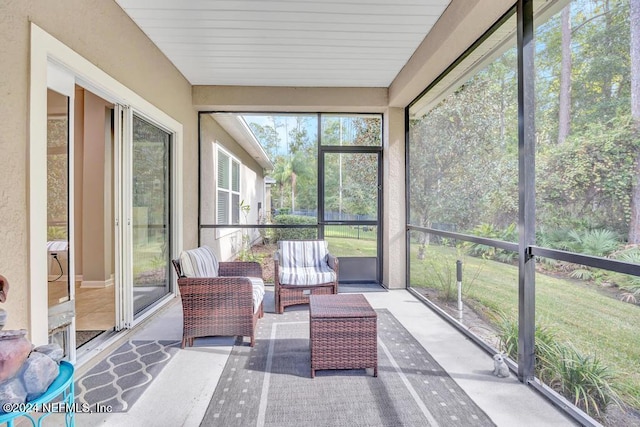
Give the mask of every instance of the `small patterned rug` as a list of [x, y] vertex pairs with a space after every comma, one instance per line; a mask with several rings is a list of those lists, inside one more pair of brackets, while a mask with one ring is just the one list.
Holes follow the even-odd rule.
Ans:
[[153, 341], [133, 340], [125, 343], [91, 369], [75, 382], [75, 401], [79, 404], [87, 404], [93, 407], [100, 405], [104, 407], [111, 406], [113, 412], [126, 412], [135, 402], [178, 350], [180, 342], [170, 341]]
[[488, 417], [388, 310], [376, 310], [378, 315], [378, 378], [372, 377], [372, 370], [318, 370], [314, 379], [310, 377], [309, 328], [308, 310], [300, 311], [290, 310], [281, 315], [267, 313], [260, 321], [254, 348], [245, 344], [234, 346], [200, 426], [271, 426], [276, 427], [333, 426], [495, 426]]

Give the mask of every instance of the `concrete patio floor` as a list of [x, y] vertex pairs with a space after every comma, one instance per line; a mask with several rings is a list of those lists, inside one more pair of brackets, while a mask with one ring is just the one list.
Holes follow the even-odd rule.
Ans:
[[[492, 375], [493, 361], [490, 356], [405, 290], [395, 290], [387, 292], [364, 293], [372, 308], [387, 308], [436, 360], [489, 417], [499, 426], [568, 426], [576, 424], [540, 395], [518, 381], [514, 375], [507, 378], [498, 378]], [[80, 426], [128, 426], [146, 423], [156, 426], [199, 426], [234, 343], [232, 338], [207, 338], [196, 340], [194, 346], [177, 352], [128, 412], [104, 414], [76, 414], [76, 424]], [[151, 340], [181, 340], [182, 314], [180, 301], [177, 297], [159, 312], [134, 331], [102, 348], [101, 353], [79, 367], [76, 374], [78, 378], [123, 341], [128, 339]], [[273, 313], [273, 287], [268, 286], [264, 309]], [[55, 422], [56, 415], [45, 423]]]

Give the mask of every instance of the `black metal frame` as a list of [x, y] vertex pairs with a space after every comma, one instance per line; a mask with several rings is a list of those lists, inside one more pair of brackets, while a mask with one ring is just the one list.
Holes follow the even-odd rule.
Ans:
[[[255, 228], [263, 229], [274, 228], [316, 228], [320, 239], [324, 238], [324, 225], [366, 225], [377, 226], [377, 281], [381, 284], [382, 272], [382, 258], [383, 214], [384, 210], [383, 199], [383, 145], [377, 146], [338, 146], [322, 144], [322, 115], [360, 115], [379, 116], [381, 120], [380, 133], [384, 136], [384, 115], [380, 113], [342, 112], [275, 112], [253, 111], [198, 111], [198, 200], [197, 204], [198, 244], [201, 245], [201, 230], [206, 229], [222, 229]], [[202, 224], [201, 217], [201, 159], [202, 138], [201, 129], [201, 115], [214, 113], [249, 114], [268, 114], [316, 116], [318, 133], [317, 168], [318, 177], [317, 214], [317, 225], [251, 224]], [[378, 154], [378, 211], [376, 220], [362, 221], [325, 221], [324, 216], [324, 153], [373, 153]]]
[[[493, 26], [452, 64], [405, 109], [405, 152], [407, 200], [406, 205], [406, 270], [408, 290], [450, 323], [490, 354], [497, 351], [410, 286], [410, 259], [411, 231], [419, 231], [439, 236], [491, 246], [502, 249], [518, 252], [518, 278], [519, 300], [518, 304], [519, 350], [517, 367], [510, 364], [512, 370], [516, 369], [520, 381], [532, 387], [582, 425], [596, 426], [600, 424], [549, 387], [535, 379], [535, 257], [555, 259], [612, 271], [640, 276], [640, 265], [604, 258], [535, 246], [535, 145], [534, 30], [534, 0], [517, 0], [515, 6], [498, 20]], [[514, 12], [517, 18], [518, 92], [519, 220], [519, 242], [514, 243], [412, 225], [410, 223], [410, 170], [409, 163], [410, 125], [409, 108], [431, 89], [510, 17]]]
[[[382, 146], [324, 146], [320, 143], [319, 148], [318, 170], [320, 175], [318, 184], [318, 195], [319, 201], [324, 201], [324, 163], [325, 154], [331, 153], [356, 154], [377, 154], [377, 173], [378, 189], [377, 193], [378, 201], [378, 207], [376, 215], [377, 220], [336, 221], [332, 220], [325, 220], [324, 213], [324, 204], [318, 207], [319, 235], [321, 230], [323, 232], [319, 238], [324, 238], [324, 226], [329, 225], [375, 226], [377, 231], [376, 264], [377, 262], [376, 272], [377, 282], [382, 283], [382, 243], [383, 223], [382, 219], [383, 209], [383, 150]], [[382, 126], [380, 131], [383, 132]]]
[[498, 240], [472, 235], [435, 229], [432, 228], [408, 225], [407, 230], [419, 231], [422, 232], [436, 235], [440, 237], [453, 239], [457, 239], [474, 243], [495, 247], [501, 249], [517, 252], [518, 250], [518, 244], [516, 243], [509, 242]]
[[535, 54], [534, 43], [533, 0], [517, 0], [517, 24], [518, 126], [519, 216], [519, 274], [518, 285], [519, 289], [518, 322], [519, 337], [518, 342], [518, 378], [522, 381], [529, 383], [535, 378], [535, 258], [530, 256], [527, 248], [535, 242], [535, 125], [534, 58]]

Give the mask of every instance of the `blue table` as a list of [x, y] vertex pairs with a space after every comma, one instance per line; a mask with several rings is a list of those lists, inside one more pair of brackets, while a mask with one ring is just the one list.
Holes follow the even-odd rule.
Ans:
[[[60, 361], [59, 374], [44, 394], [26, 404], [26, 408], [31, 408], [38, 409], [38, 415], [42, 414], [37, 420], [34, 413], [32, 416], [31, 411], [22, 411], [12, 412], [0, 415], [0, 423], [6, 423], [7, 427], [13, 427], [15, 418], [23, 416], [29, 419], [34, 427], [42, 425], [44, 419], [53, 413], [64, 413], [66, 427], [71, 427], [75, 426], [74, 385], [74, 368], [72, 364], [66, 361]], [[61, 400], [53, 400], [60, 396]]]

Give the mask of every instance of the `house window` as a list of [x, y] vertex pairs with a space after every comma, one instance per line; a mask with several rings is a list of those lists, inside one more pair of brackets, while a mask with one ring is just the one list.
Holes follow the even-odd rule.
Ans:
[[238, 224], [240, 221], [240, 162], [225, 151], [218, 147], [217, 154], [217, 224]]

